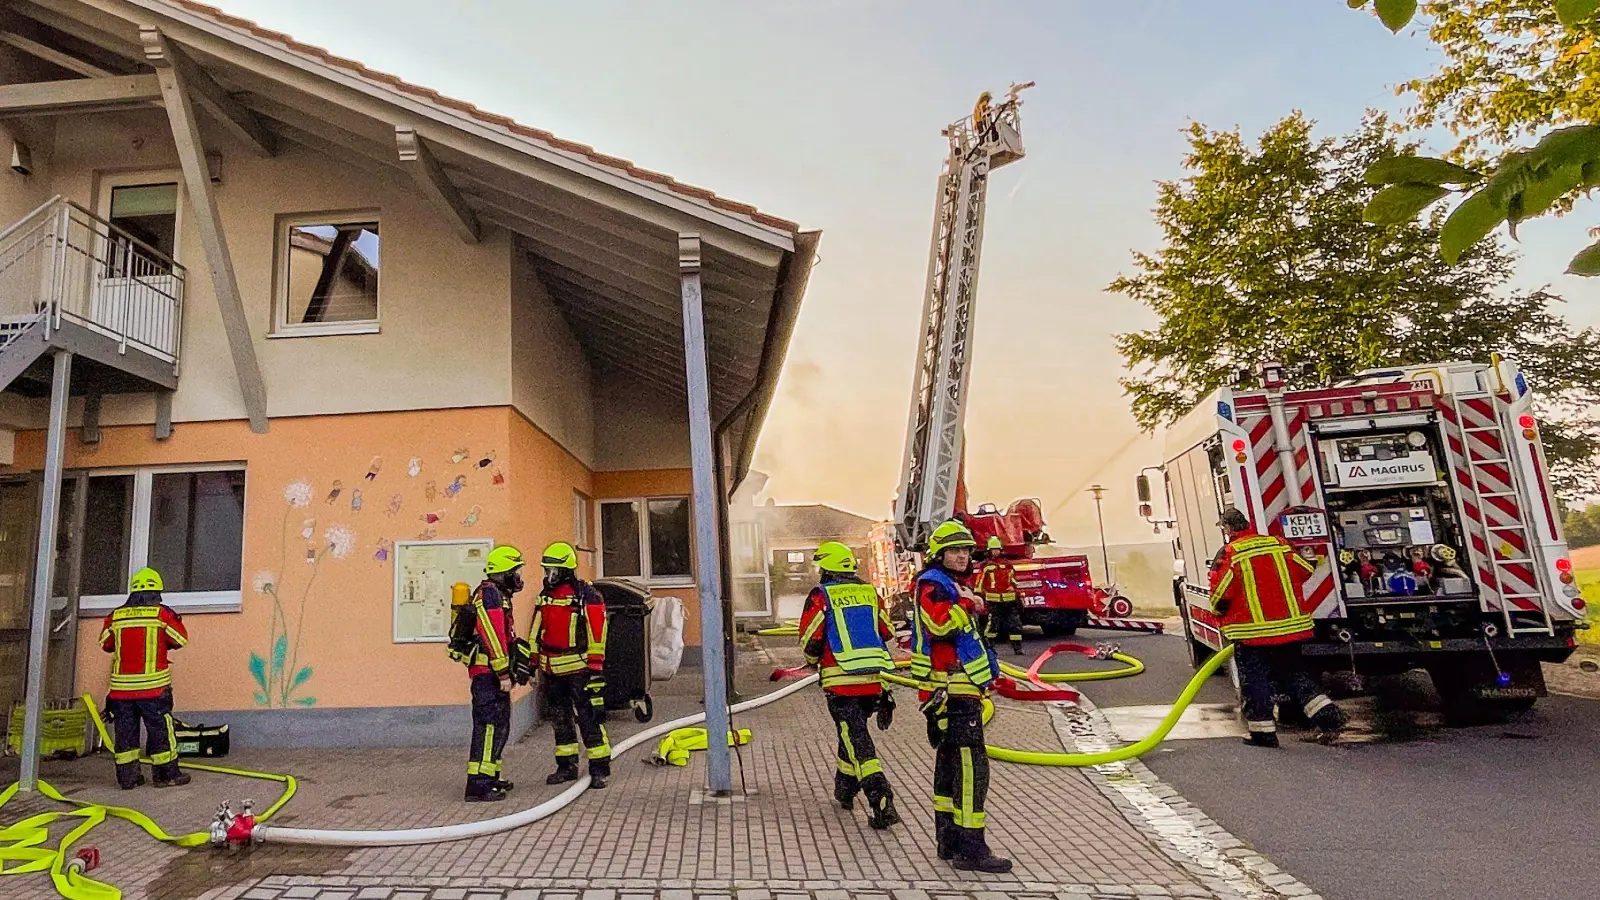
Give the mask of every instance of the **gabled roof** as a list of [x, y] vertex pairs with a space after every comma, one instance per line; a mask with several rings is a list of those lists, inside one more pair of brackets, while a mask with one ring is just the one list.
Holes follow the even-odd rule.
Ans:
[[318, 59], [325, 63], [347, 70], [375, 83], [387, 85], [399, 91], [424, 98], [441, 106], [462, 112], [488, 124], [504, 128], [516, 135], [538, 141], [553, 149], [578, 154], [595, 163], [616, 169], [642, 181], [662, 186], [676, 193], [703, 201], [716, 208], [746, 216], [754, 222], [785, 231], [796, 232], [800, 227], [794, 222], [764, 213], [754, 206], [721, 197], [710, 190], [682, 183], [665, 174], [637, 166], [629, 160], [601, 153], [591, 146], [563, 139], [547, 131], [521, 124], [508, 117], [486, 111], [471, 103], [444, 95], [435, 90], [409, 82], [397, 76], [373, 69], [358, 61], [339, 56], [323, 48], [296, 40], [291, 35], [264, 27], [251, 20], [230, 14], [216, 7], [193, 0], [156, 0], [206, 16], [223, 25], [246, 32], [255, 37], [276, 43], [291, 51]]

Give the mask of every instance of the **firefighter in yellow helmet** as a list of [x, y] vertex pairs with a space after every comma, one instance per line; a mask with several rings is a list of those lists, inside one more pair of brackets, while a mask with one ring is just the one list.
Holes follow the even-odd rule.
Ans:
[[992, 873], [1010, 872], [1012, 861], [992, 853], [985, 839], [985, 804], [989, 779], [982, 715], [983, 698], [998, 675], [998, 661], [981, 636], [974, 619], [975, 605], [957, 583], [969, 571], [976, 542], [970, 530], [956, 519], [936, 527], [929, 538], [924, 567], [915, 584], [916, 611], [913, 617], [911, 674], [921, 682], [920, 700], [928, 723], [929, 742], [937, 750], [933, 776], [934, 823], [938, 857], [951, 861], [956, 869]]
[[979, 140], [983, 139], [990, 125], [990, 112], [992, 100], [992, 94], [988, 91], [983, 91], [976, 101], [972, 116], [972, 121], [974, 133]]
[[553, 723], [557, 770], [546, 779], [551, 786], [579, 779], [579, 739], [587, 752], [591, 789], [605, 788], [611, 773], [611, 751], [605, 726], [604, 671], [607, 631], [606, 607], [600, 595], [576, 574], [578, 562], [574, 547], [561, 541], [547, 547], [540, 561], [544, 569], [543, 589], [536, 603], [530, 632], [545, 685], [543, 715]]
[[156, 788], [188, 784], [192, 778], [178, 769], [171, 682], [168, 652], [187, 645], [188, 634], [180, 616], [162, 602], [163, 580], [156, 570], [146, 567], [131, 576], [127, 601], [105, 618], [100, 636], [103, 651], [113, 655], [106, 708], [112, 719], [116, 770], [119, 786], [127, 791], [145, 783], [140, 764], [140, 729], [143, 724], [146, 753], [150, 762]]
[[834, 796], [842, 808], [851, 810], [857, 792], [867, 795], [870, 827], [885, 830], [901, 820], [893, 805], [893, 795], [868, 728], [868, 719], [876, 715], [879, 727], [886, 729], [892, 721], [893, 699], [882, 683], [882, 675], [894, 669], [888, 645], [894, 634], [887, 609], [875, 588], [857, 577], [857, 560], [851, 548], [839, 542], [831, 541], [820, 544], [812, 558], [820, 571], [820, 585], [809, 593], [799, 623], [800, 643], [807, 662], [818, 667], [838, 741]]
[[1002, 637], [1009, 641], [1015, 655], [1024, 654], [1020, 602], [1016, 586], [1016, 577], [1012, 562], [1003, 555], [1003, 545], [999, 536], [991, 536], [986, 543], [987, 557], [979, 574], [978, 587], [988, 613], [986, 637], [993, 641]]
[[464, 799], [468, 802], [494, 802], [503, 800], [514, 785], [500, 778], [502, 753], [510, 732], [514, 648], [516, 644], [512, 598], [524, 586], [521, 572], [525, 561], [517, 548], [503, 545], [493, 548], [485, 561], [485, 578], [473, 593], [469, 603], [457, 611], [457, 620], [452, 626], [452, 656], [467, 664], [471, 687], [472, 734]]

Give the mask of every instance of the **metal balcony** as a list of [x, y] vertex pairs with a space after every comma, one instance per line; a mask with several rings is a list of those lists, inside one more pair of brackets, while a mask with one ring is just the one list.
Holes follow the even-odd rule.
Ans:
[[171, 391], [177, 387], [186, 270], [164, 254], [71, 201], [57, 195], [0, 234], [0, 388], [29, 396], [49, 394], [50, 350], [71, 351], [81, 364], [74, 371], [73, 394], [98, 394]]

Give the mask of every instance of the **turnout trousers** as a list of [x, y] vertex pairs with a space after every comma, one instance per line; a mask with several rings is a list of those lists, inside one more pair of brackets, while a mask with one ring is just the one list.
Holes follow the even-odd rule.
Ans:
[[594, 706], [586, 690], [590, 671], [583, 669], [569, 674], [545, 674], [546, 686], [543, 715], [551, 721], [556, 742], [555, 757], [559, 767], [577, 769], [580, 748], [580, 735], [589, 760], [589, 774], [594, 777], [610, 777], [611, 749], [603, 722], [604, 710]]
[[144, 754], [151, 762], [156, 781], [169, 781], [178, 776], [176, 737], [174, 732], [172, 688], [167, 687], [156, 697], [138, 699], [122, 698], [107, 698], [107, 708], [113, 718], [114, 757], [119, 785], [129, 789], [136, 785], [140, 774], [140, 747], [141, 725], [144, 733]]
[[511, 705], [509, 692], [501, 690], [499, 678], [494, 673], [485, 673], [471, 677], [472, 727], [471, 745], [467, 769], [469, 790], [480, 792], [489, 788], [500, 779], [502, 754], [510, 732], [510, 717]]
[[961, 696], [948, 698], [944, 717], [943, 736], [936, 752], [933, 780], [935, 833], [940, 857], [957, 856], [982, 860], [990, 855], [985, 838], [985, 804], [989, 781], [989, 761], [986, 755], [981, 698]]
[[882, 695], [849, 696], [828, 694], [827, 706], [838, 737], [837, 752], [837, 770], [835, 774], [835, 796], [842, 806], [849, 806], [858, 792], [865, 794], [872, 809], [881, 810], [892, 797], [892, 791], [885, 775], [869, 730], [869, 721], [877, 710]]
[[1235, 659], [1240, 679], [1244, 713], [1247, 729], [1254, 734], [1276, 734], [1275, 708], [1277, 696], [1287, 696], [1320, 731], [1336, 730], [1340, 724], [1340, 715], [1337, 708], [1309, 674], [1303, 662], [1298, 642], [1272, 645], [1236, 644]]
[[1014, 650], [1020, 653], [1023, 639], [1020, 601], [1015, 600], [1003, 601], [989, 600], [987, 604], [989, 611], [986, 635], [992, 642], [1002, 639], [1010, 642]]

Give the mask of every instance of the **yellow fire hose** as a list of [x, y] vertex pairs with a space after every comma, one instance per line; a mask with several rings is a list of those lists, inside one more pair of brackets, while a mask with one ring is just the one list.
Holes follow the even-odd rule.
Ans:
[[756, 632], [757, 636], [779, 637], [783, 636], [796, 637], [799, 635], [799, 628], [797, 620], [787, 620], [779, 625], [761, 629]]
[[[123, 892], [114, 886], [86, 876], [82, 865], [68, 856], [71, 846], [108, 818], [122, 819], [139, 827], [156, 840], [187, 848], [205, 845], [211, 839], [207, 830], [179, 836], [170, 835], [146, 814], [126, 807], [89, 803], [68, 798], [42, 779], [38, 784], [39, 792], [48, 799], [77, 806], [77, 810], [41, 813], [0, 829], [0, 876], [26, 874], [48, 871], [57, 892], [68, 900], [120, 900]], [[259, 822], [274, 816], [294, 795], [298, 786], [293, 776], [179, 761], [180, 768], [279, 782], [285, 787], [278, 799], [255, 818]], [[81, 698], [105, 747], [115, 746], [92, 698], [86, 694]], [[82, 819], [52, 847], [45, 846], [50, 839], [49, 826], [66, 819]], [[14, 783], [0, 793], [0, 810], [17, 794], [19, 786]]]
[[[675, 730], [664, 737], [658, 744], [651, 760], [658, 765], [688, 766], [691, 751], [702, 751], [709, 749], [709, 737], [707, 728], [692, 726]], [[750, 729], [738, 729], [728, 733], [729, 747], [749, 745], [754, 738]]]

